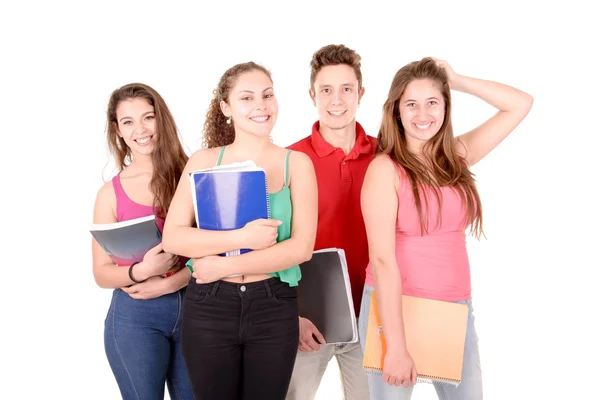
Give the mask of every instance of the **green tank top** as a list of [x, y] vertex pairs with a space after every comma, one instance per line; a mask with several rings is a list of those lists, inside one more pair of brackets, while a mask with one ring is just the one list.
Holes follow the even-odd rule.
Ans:
[[[291, 224], [292, 214], [291, 193], [289, 187], [289, 167], [289, 156], [292, 150], [288, 150], [285, 159], [285, 185], [280, 191], [268, 194], [268, 198], [270, 211], [270, 218], [282, 221], [282, 223], [278, 228], [278, 236], [276, 241], [279, 242], [289, 239], [291, 236]], [[297, 286], [301, 278], [301, 271], [298, 264], [284, 270], [273, 273], [269, 273], [270, 276], [277, 277], [282, 281], [287, 283], [291, 286]], [[221, 149], [216, 165], [220, 165], [225, 149], [225, 145]]]

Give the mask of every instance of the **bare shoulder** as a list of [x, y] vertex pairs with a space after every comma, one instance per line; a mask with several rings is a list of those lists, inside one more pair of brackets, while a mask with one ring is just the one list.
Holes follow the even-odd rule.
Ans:
[[297, 165], [298, 168], [304, 168], [313, 167], [312, 161], [308, 155], [300, 151], [291, 150], [290, 153], [290, 167], [292, 164]]
[[101, 205], [106, 204], [116, 204], [116, 197], [114, 187], [111, 179], [109, 181], [103, 184], [100, 188], [97, 193], [96, 200], [96, 205], [101, 204]]
[[116, 196], [112, 180], [110, 180], [102, 185], [97, 194], [94, 207], [94, 223], [103, 223], [116, 221]]
[[221, 147], [215, 148], [206, 148], [200, 149], [193, 153], [189, 159], [186, 165], [186, 171], [191, 171], [199, 169], [208, 168], [216, 165], [219, 154]]
[[378, 174], [385, 173], [383, 174], [395, 173], [396, 166], [390, 157], [386, 154], [377, 154], [374, 158], [370, 163], [367, 170], [367, 174]]
[[371, 162], [366, 172], [363, 188], [371, 189], [385, 187], [392, 187], [398, 189], [400, 184], [400, 177], [399, 172], [401, 169], [387, 154], [378, 154]]
[[312, 161], [308, 155], [302, 152], [291, 150], [289, 158], [290, 182], [294, 180], [294, 175], [301, 176], [315, 176], [315, 172], [314, 167]]
[[289, 156], [289, 182], [290, 186], [294, 186], [294, 181], [301, 181], [305, 183], [313, 182], [316, 186], [316, 175], [312, 161], [309, 156], [302, 152], [291, 150]]

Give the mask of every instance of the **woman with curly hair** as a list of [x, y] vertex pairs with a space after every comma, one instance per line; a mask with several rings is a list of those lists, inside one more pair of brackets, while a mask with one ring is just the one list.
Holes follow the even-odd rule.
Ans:
[[[193, 277], [188, 286], [183, 318], [183, 352], [195, 396], [200, 399], [234, 400], [239, 399], [283, 400], [291, 378], [299, 340], [297, 288], [301, 276], [299, 264], [311, 258], [315, 240], [317, 220], [317, 185], [312, 163], [306, 154], [284, 149], [272, 143], [270, 135], [278, 115], [278, 106], [269, 71], [257, 64], [251, 62], [236, 65], [226, 71], [220, 80], [209, 108], [204, 128], [204, 140], [206, 147], [193, 154], [186, 166], [165, 225], [164, 249], [193, 259]], [[241, 229], [226, 231], [210, 231], [194, 227], [195, 217], [187, 172], [250, 159], [264, 169], [267, 177], [271, 218], [252, 221]], [[237, 256], [221, 257], [216, 255], [241, 248], [254, 250]]]

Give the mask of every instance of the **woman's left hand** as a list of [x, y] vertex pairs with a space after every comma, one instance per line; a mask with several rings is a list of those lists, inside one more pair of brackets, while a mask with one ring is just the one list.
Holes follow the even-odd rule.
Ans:
[[169, 290], [166, 279], [161, 276], [154, 276], [149, 278], [144, 282], [121, 288], [125, 292], [135, 299], [146, 300], [156, 298], [161, 296], [173, 292]]
[[198, 284], [211, 283], [221, 279], [231, 274], [226, 269], [224, 263], [224, 257], [216, 256], [208, 256], [200, 258], [194, 259], [192, 267], [194, 272], [192, 274]]
[[434, 57], [430, 57], [436, 62], [436, 65], [445, 71], [447, 75], [448, 79], [448, 83], [451, 89], [454, 89], [455, 85], [456, 82], [458, 78], [458, 74], [456, 74], [447, 61], [441, 60]]

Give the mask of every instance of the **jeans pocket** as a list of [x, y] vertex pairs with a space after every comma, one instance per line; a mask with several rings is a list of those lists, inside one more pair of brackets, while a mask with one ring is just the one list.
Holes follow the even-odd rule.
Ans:
[[184, 297], [185, 300], [196, 303], [203, 303], [210, 299], [210, 293], [204, 288], [197, 285], [192, 286], [188, 285]]
[[290, 287], [288, 284], [272, 289], [272, 299], [277, 303], [284, 304], [293, 302], [297, 302], [298, 296], [298, 292], [296, 287]]

